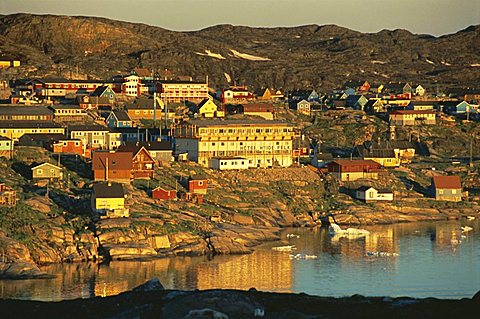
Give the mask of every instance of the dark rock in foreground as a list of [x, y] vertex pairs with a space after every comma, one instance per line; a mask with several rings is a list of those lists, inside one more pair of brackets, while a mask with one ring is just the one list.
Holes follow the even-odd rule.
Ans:
[[252, 290], [248, 291], [224, 290], [190, 291], [161, 290], [149, 292], [128, 292], [115, 296], [104, 298], [81, 299], [51, 303], [45, 302], [14, 300], [0, 300], [0, 318], [172, 318], [269, 318], [282, 319], [293, 318], [297, 319], [308, 318], [469, 318], [480, 318], [480, 301], [478, 297], [470, 299], [454, 300], [399, 298], [354, 296], [341, 298], [322, 297], [303, 294], [270, 293]]

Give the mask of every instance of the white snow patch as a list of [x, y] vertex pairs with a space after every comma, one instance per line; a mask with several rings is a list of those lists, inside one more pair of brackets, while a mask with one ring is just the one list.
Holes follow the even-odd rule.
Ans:
[[229, 74], [225, 72], [224, 71], [224, 75], [226, 79], [226, 81], [230, 83], [231, 82], [231, 78]]
[[298, 39], [302, 37], [300, 35], [296, 35], [296, 36], [294, 37]]
[[378, 72], [376, 71], [372, 72], [376, 75], [378, 75]]
[[441, 65], [442, 64], [446, 66], [451, 66], [451, 64], [445, 61], [441, 61]]
[[361, 73], [365, 73], [365, 70], [361, 69], [360, 70]]
[[372, 60], [371, 63], [374, 64], [384, 64], [387, 62], [383, 61], [377, 60]]
[[218, 59], [222, 59], [220, 60], [226, 59], [226, 58], [222, 56], [222, 55], [218, 53], [214, 53], [209, 50], [205, 50], [205, 53], [195, 52], [195, 54], [203, 56], [207, 56], [212, 57]]
[[389, 78], [389, 76], [385, 74], [380, 74], [382, 77]]
[[269, 58], [261, 57], [253, 55], [242, 53], [232, 49], [230, 49], [234, 57], [252, 61], [270, 61], [271, 59]]
[[425, 61], [430, 64], [434, 65], [435, 63], [432, 61], [428, 59], [425, 60]]
[[474, 64], [470, 64], [470, 66], [475, 67], [480, 67], [480, 63], [476, 63]]

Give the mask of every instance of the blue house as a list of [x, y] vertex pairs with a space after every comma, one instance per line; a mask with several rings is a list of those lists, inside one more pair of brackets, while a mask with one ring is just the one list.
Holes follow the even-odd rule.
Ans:
[[116, 95], [114, 91], [108, 86], [100, 86], [96, 88], [95, 91], [90, 94], [90, 97], [97, 98], [98, 101], [98, 99], [107, 100], [110, 102], [108, 103], [113, 103], [115, 101]]
[[108, 127], [124, 128], [125, 127], [133, 127], [133, 123], [129, 116], [127, 112], [119, 110], [116, 110], [109, 113], [111, 114], [107, 117], [106, 122]]
[[454, 115], [464, 114], [472, 111], [470, 104], [464, 101], [446, 101], [440, 104], [443, 106], [443, 110], [444, 112], [449, 114]]
[[365, 105], [368, 103], [368, 99], [365, 96], [361, 95], [349, 95], [346, 100], [346, 105], [347, 107], [351, 107], [357, 110], [364, 110]]
[[160, 128], [144, 128], [124, 127], [122, 128], [111, 128], [111, 131], [117, 133], [121, 133], [121, 138], [122, 142], [126, 142], [149, 141], [159, 141], [162, 137]]
[[298, 101], [305, 100], [309, 102], [319, 102], [319, 96], [315, 89], [310, 89], [308, 90], [294, 90], [289, 94], [289, 98], [290, 102], [293, 101]]

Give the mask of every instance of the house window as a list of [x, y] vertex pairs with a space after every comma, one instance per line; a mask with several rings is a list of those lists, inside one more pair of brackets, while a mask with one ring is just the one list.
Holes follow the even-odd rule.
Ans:
[[203, 186], [203, 181], [199, 181], [198, 184], [199, 186]]
[[441, 190], [438, 190], [439, 194], [443, 194], [444, 193], [443, 189], [439, 189]]
[[457, 190], [456, 189], [452, 189], [452, 194], [456, 194], [457, 192]]
[[43, 170], [41, 169], [37, 169], [37, 175], [42, 175], [43, 174]]

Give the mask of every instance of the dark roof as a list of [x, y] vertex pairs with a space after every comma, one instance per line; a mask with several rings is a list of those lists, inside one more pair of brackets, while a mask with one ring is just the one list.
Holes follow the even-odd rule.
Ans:
[[[154, 101], [153, 97], [144, 97], [142, 96], [137, 98], [131, 103], [126, 105], [125, 107], [127, 110], [130, 109], [152, 109], [153, 111], [154, 105]], [[161, 108], [159, 104], [157, 102], [157, 108], [159, 109]]]
[[39, 134], [34, 134], [28, 133], [30, 134], [25, 134], [20, 137], [20, 141], [21, 140], [28, 138], [29, 138], [34, 141], [52, 141], [60, 139], [66, 139], [66, 136], [63, 134], [45, 134], [37, 133]]
[[131, 120], [127, 112], [122, 110], [117, 110], [113, 111], [114, 116], [120, 121], [131, 121]]
[[107, 159], [108, 157], [108, 164], [109, 170], [132, 170], [132, 156], [133, 156], [131, 152], [124, 152], [102, 151], [96, 151], [93, 153], [92, 170], [106, 170]]
[[15, 115], [19, 114], [24, 115], [52, 115], [52, 111], [47, 107], [43, 106], [0, 106], [0, 115]]
[[415, 146], [413, 142], [400, 140], [394, 140], [392, 141], [383, 141], [380, 143], [373, 143], [373, 147], [376, 148], [382, 148], [391, 149], [389, 148], [396, 149], [404, 149], [415, 148]]
[[433, 183], [436, 189], [460, 189], [462, 188], [461, 184], [461, 180], [459, 176], [434, 176], [433, 179]]
[[46, 78], [42, 79], [37, 79], [35, 80], [44, 83], [93, 83], [91, 84], [100, 83], [110, 83], [109, 81], [99, 80], [72, 80], [64, 78]]
[[207, 180], [207, 178], [201, 175], [197, 174], [191, 176], [190, 175], [189, 180]]
[[92, 124], [88, 125], [72, 125], [68, 126], [68, 130], [69, 132], [74, 131], [108, 131], [110, 130], [106, 127], [96, 124]]
[[122, 146], [123, 147], [129, 148], [134, 146], [137, 147], [144, 147], [149, 151], [172, 151], [171, 146], [169, 142], [165, 141], [153, 141], [151, 142], [142, 141], [138, 142], [125, 142], [125, 144], [118, 147], [119, 150]]
[[55, 110], [60, 109], [80, 109], [80, 106], [78, 105], [54, 105], [50, 106], [50, 108]]
[[341, 159], [337, 159], [332, 162], [338, 165], [347, 167], [350, 166], [359, 166], [357, 165], [365, 166], [369, 166], [380, 167], [382, 166], [378, 163], [372, 160], [355, 160]]
[[414, 105], [423, 106], [428, 106], [433, 105], [438, 103], [437, 101], [425, 100], [414, 100], [410, 102]]
[[141, 77], [149, 77], [151, 76], [151, 72], [146, 68], [134, 68], [133, 72], [138, 76]]
[[364, 192], [371, 188], [375, 188], [371, 186], [362, 186], [358, 188], [357, 187], [357, 191], [362, 191]]
[[365, 143], [361, 145], [357, 145], [356, 147], [360, 156], [364, 157], [383, 158], [395, 158], [395, 154], [393, 148], [374, 148], [374, 146], [370, 143]]
[[161, 84], [206, 84], [206, 82], [193, 81], [177, 80], [159, 80], [161, 81], [157, 81]]
[[98, 97], [102, 95], [105, 91], [106, 90], [110, 87], [107, 86], [100, 86], [96, 88], [90, 95], [91, 97], [95, 97], [99, 96]]
[[121, 184], [112, 182], [110, 183], [105, 183], [101, 182], [103, 183], [98, 183], [94, 184], [93, 189], [94, 193], [97, 198], [124, 198], [124, 193], [123, 188]]
[[160, 128], [148, 128], [128, 127], [122, 127], [120, 128], [110, 128], [109, 131], [112, 132], [125, 134], [134, 133], [145, 134], [146, 131], [148, 131], [148, 135], [161, 135]]
[[3, 136], [0, 136], [0, 140], [5, 141], [12, 141], [8, 138]]
[[0, 121], [0, 128], [62, 128], [62, 126], [58, 124], [48, 121]]
[[378, 189], [377, 192], [381, 194], [389, 194], [393, 193], [391, 190], [383, 188], [384, 189]]

